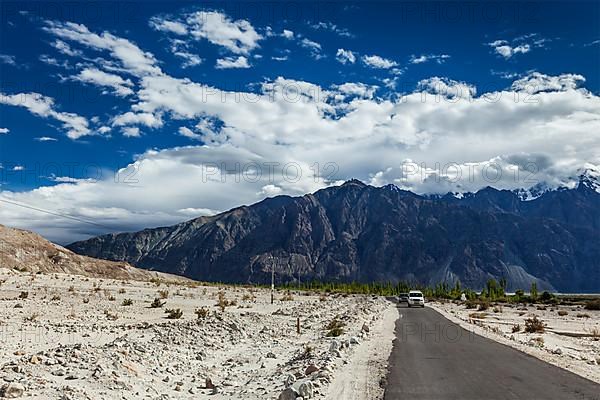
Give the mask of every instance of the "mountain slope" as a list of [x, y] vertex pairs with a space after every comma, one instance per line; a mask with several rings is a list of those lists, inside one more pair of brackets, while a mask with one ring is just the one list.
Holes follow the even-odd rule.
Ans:
[[[516, 196], [491, 189], [481, 191], [462, 200], [430, 199], [389, 186], [377, 188], [353, 180], [341, 186], [328, 188], [300, 197], [277, 196], [247, 207], [240, 207], [213, 217], [201, 218], [166, 228], [148, 229], [141, 232], [105, 235], [67, 246], [75, 252], [105, 259], [129, 261], [137, 266], [176, 273], [202, 280], [230, 282], [268, 282], [273, 268], [278, 282], [318, 279], [328, 281], [391, 281], [406, 280], [423, 283], [453, 282], [458, 279], [465, 285], [481, 288], [489, 278], [507, 278], [510, 289], [527, 288], [535, 280], [539, 287], [564, 291], [592, 291], [600, 288], [600, 232], [597, 220], [599, 193], [577, 189], [549, 193], [532, 202], [522, 202]], [[576, 212], [567, 212], [569, 202], [585, 212], [585, 222]]]
[[111, 279], [147, 280], [154, 278], [161, 278], [171, 280], [181, 280], [182, 278], [161, 273], [153, 272], [136, 268], [125, 262], [117, 262], [102, 260], [76, 254], [61, 246], [51, 243], [35, 233], [23, 230], [11, 228], [0, 225], [0, 268], [6, 268], [35, 273], [64, 273]]

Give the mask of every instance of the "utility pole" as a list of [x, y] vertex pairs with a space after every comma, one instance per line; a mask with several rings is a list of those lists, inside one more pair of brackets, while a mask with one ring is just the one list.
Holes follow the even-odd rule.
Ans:
[[271, 261], [272, 269], [271, 267], [272, 272], [271, 277], [271, 304], [274, 304], [274, 259], [272, 255], [271, 256]]

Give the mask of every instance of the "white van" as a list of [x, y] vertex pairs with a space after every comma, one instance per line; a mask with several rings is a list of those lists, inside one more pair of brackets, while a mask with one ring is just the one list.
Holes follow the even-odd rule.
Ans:
[[408, 305], [409, 307], [416, 306], [424, 307], [424, 302], [425, 304], [423, 293], [420, 291], [411, 291], [409, 292], [408, 301]]

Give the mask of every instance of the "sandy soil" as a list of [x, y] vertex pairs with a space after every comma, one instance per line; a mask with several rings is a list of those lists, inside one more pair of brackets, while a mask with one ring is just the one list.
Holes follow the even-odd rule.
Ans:
[[[600, 311], [585, 310], [580, 306], [551, 306], [547, 305], [525, 306], [504, 306], [497, 308], [492, 307], [482, 312], [466, 308], [463, 304], [431, 302], [427, 304], [454, 322], [471, 331], [517, 349], [533, 356], [582, 376], [600, 384]], [[541, 320], [546, 326], [544, 333], [524, 333], [525, 320], [534, 316]], [[516, 331], [516, 324], [520, 328], [518, 332], [513, 332], [513, 326]]]
[[[324, 295], [296, 293], [284, 300], [286, 293], [278, 292], [274, 306], [270, 304], [270, 291], [246, 288], [203, 286], [110, 280], [62, 274], [32, 274], [0, 269], [0, 391], [10, 386], [17, 393], [23, 388], [22, 397], [53, 399], [195, 399], [207, 396], [216, 399], [278, 399], [282, 393], [301, 392], [305, 398], [339, 399], [339, 388], [352, 386], [349, 382], [358, 382], [349, 391], [361, 393], [347, 399], [376, 399], [383, 393], [378, 384], [385, 374], [385, 363], [391, 350], [396, 307], [381, 297]], [[327, 325], [337, 317], [344, 325], [342, 335], [335, 338], [327, 337]], [[181, 309], [183, 316], [179, 319], [167, 319], [165, 309]], [[160, 295], [163, 290], [163, 308], [150, 308], [151, 302]], [[222, 310], [217, 307], [220, 292], [223, 300], [236, 302]], [[200, 309], [208, 310], [206, 316], [199, 318], [194, 311]], [[300, 318], [300, 335], [296, 331], [296, 319]]]

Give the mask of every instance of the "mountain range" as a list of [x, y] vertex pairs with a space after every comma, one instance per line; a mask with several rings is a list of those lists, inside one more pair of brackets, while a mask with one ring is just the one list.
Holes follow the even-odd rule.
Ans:
[[183, 275], [198, 280], [238, 283], [269, 283], [273, 269], [277, 283], [315, 280], [341, 282], [406, 281], [421, 284], [454, 283], [458, 280], [464, 285], [475, 289], [483, 287], [490, 278], [507, 280], [509, 290], [526, 289], [534, 282], [542, 289], [566, 292], [597, 292], [600, 288], [600, 197], [598, 181], [594, 175], [583, 174], [575, 188], [562, 188], [543, 192], [531, 200], [523, 200], [522, 193], [488, 187], [477, 192], [462, 195], [422, 196], [392, 186], [374, 187], [355, 180], [299, 197], [278, 196], [212, 216], [198, 218], [172, 226], [127, 233], [109, 234], [74, 243], [67, 247], [75, 252], [98, 258], [128, 262], [138, 267]]

